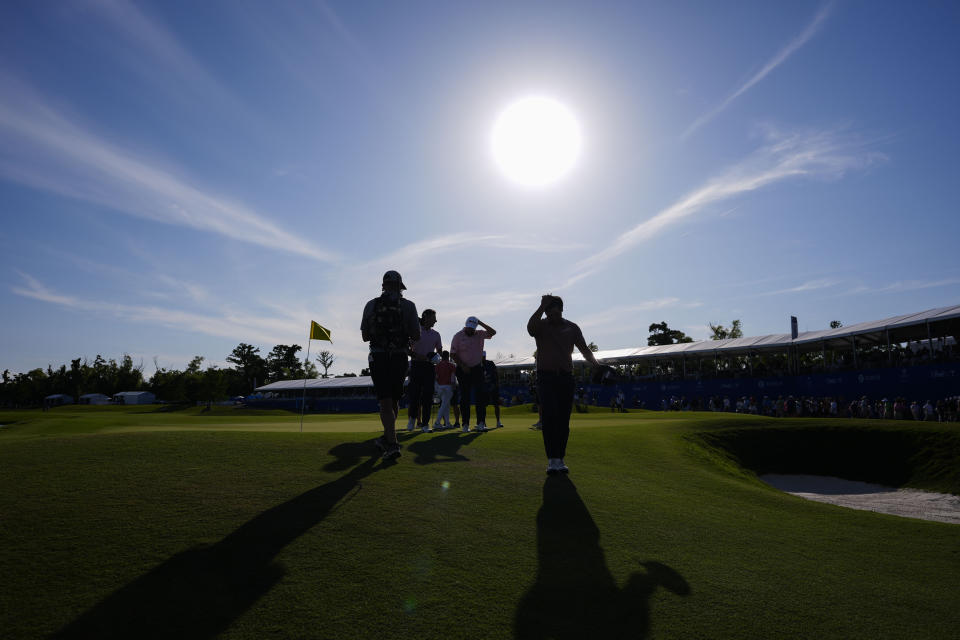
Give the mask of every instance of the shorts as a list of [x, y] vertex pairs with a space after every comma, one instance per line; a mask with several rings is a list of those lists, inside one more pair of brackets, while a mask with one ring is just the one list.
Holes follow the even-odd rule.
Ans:
[[408, 365], [407, 355], [403, 353], [371, 352], [368, 359], [369, 364], [377, 399], [380, 400], [389, 398], [396, 402], [402, 398], [404, 391], [404, 381], [407, 375]]

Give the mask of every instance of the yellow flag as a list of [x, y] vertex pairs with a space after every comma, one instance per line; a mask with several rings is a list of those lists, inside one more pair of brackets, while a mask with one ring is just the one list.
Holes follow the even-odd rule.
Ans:
[[324, 340], [332, 342], [330, 331], [314, 321], [311, 321], [309, 339]]

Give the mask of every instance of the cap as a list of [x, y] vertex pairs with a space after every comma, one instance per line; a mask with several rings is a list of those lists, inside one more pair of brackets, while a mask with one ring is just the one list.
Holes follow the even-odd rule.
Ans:
[[383, 278], [383, 285], [389, 284], [398, 283], [400, 289], [406, 289], [405, 285], [404, 285], [400, 274], [397, 271], [391, 270], [384, 273]]
[[479, 322], [478, 318], [474, 317], [475, 316], [471, 316], [466, 319], [465, 323], [465, 327], [474, 329], [478, 326]]

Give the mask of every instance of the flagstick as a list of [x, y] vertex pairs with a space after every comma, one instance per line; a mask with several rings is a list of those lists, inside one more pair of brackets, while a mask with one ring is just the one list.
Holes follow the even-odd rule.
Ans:
[[[303, 427], [303, 422], [305, 407], [305, 394], [307, 381], [306, 364], [304, 370], [304, 376], [303, 395], [301, 405], [300, 433], [302, 433]], [[308, 348], [306, 360], [306, 363], [309, 364], [309, 360], [310, 348], [312, 340], [308, 338]]]

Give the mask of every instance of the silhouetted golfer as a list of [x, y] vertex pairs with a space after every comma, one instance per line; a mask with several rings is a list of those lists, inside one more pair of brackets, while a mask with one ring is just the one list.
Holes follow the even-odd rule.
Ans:
[[[457, 366], [456, 374], [461, 395], [461, 413], [463, 417], [463, 432], [469, 432], [471, 390], [474, 394], [477, 418], [476, 431], [483, 432], [488, 430], [485, 423], [486, 413], [486, 393], [483, 381], [482, 356], [484, 341], [494, 337], [497, 331], [474, 316], [469, 316], [465, 322], [464, 328], [455, 334], [451, 341], [450, 354]], [[478, 330], [478, 325], [484, 328]]]
[[559, 296], [544, 295], [538, 308], [529, 319], [527, 326], [528, 333], [535, 338], [537, 347], [537, 388], [541, 409], [541, 420], [543, 440], [548, 461], [547, 474], [566, 473], [570, 471], [563, 460], [570, 431], [569, 424], [574, 392], [574, 380], [572, 372], [572, 352], [575, 345], [587, 361], [597, 368], [601, 366], [587, 345], [580, 329], [576, 324], [562, 317], [563, 301]]
[[362, 339], [370, 344], [369, 365], [380, 408], [380, 416], [384, 431], [384, 435], [376, 440], [377, 445], [383, 452], [384, 459], [393, 459], [401, 455], [396, 433], [396, 421], [408, 365], [407, 354], [413, 342], [420, 338], [420, 325], [415, 304], [411, 301], [403, 298], [401, 292], [406, 288], [399, 273], [392, 270], [386, 272], [383, 277], [381, 296], [370, 300], [364, 308], [361, 326]]

